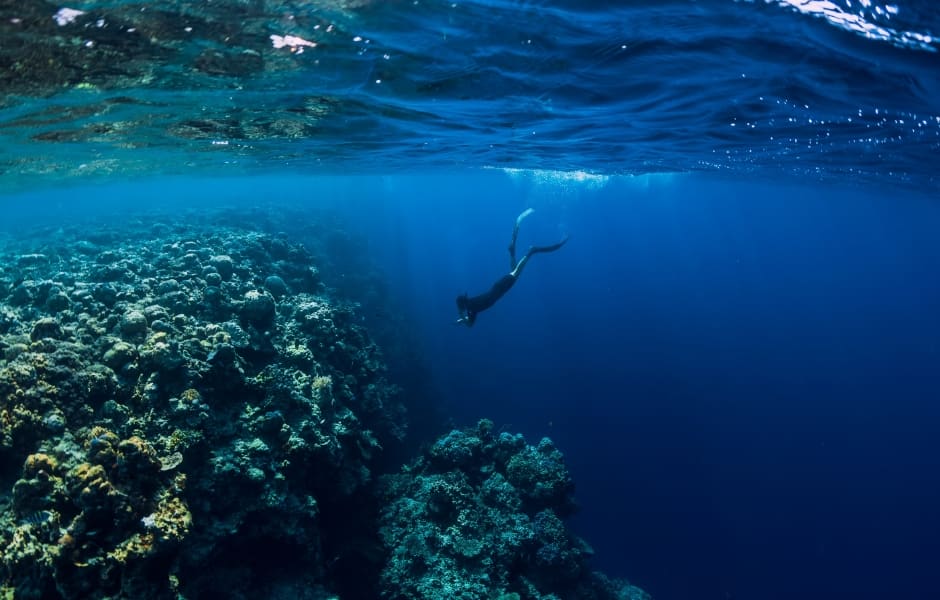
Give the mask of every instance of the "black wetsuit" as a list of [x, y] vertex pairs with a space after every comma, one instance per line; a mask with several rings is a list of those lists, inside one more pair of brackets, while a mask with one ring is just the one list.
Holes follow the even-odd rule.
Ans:
[[517, 218], [508, 250], [510, 255], [510, 272], [495, 282], [487, 292], [470, 298], [467, 294], [459, 295], [456, 300], [459, 317], [458, 322], [472, 327], [478, 314], [492, 306], [513, 287], [523, 268], [531, 256], [537, 253], [555, 252], [567, 242], [567, 236], [558, 243], [548, 246], [531, 246], [521, 261], [516, 261], [516, 245], [520, 223], [527, 215], [531, 214], [532, 209], [527, 209]]
[[458, 309], [462, 310], [466, 316], [469, 326], [474, 323], [478, 313], [489, 308], [497, 302], [505, 293], [509, 291], [516, 281], [516, 277], [510, 273], [499, 279], [487, 292], [473, 297], [461, 296], [458, 300]]

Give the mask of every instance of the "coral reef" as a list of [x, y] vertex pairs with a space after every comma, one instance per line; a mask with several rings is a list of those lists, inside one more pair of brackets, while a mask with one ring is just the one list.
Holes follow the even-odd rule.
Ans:
[[649, 599], [645, 593], [623, 581], [612, 581], [588, 568], [587, 561], [592, 552], [587, 544], [567, 530], [562, 520], [574, 507], [571, 496], [573, 486], [561, 454], [547, 437], [536, 446], [527, 445], [521, 435], [493, 432], [493, 423], [484, 420], [474, 429], [452, 431], [435, 442], [426, 453], [396, 475], [383, 476], [380, 487], [384, 505], [379, 529], [390, 556], [381, 576], [382, 597], [398, 600], [407, 598], [504, 599], [548, 600], [561, 598], [638, 600]]
[[[327, 597], [329, 558], [324, 553], [322, 514], [367, 491], [382, 444], [402, 438], [404, 422], [396, 387], [384, 381], [384, 359], [357, 319], [355, 306], [330, 296], [311, 253], [281, 236], [239, 227], [203, 228], [156, 222], [96, 231], [76, 230], [6, 245], [0, 283], [0, 584], [20, 598], [130, 597], [135, 598], [212, 597], [220, 588], [234, 590], [225, 597], [268, 597], [277, 590], [297, 598]], [[274, 581], [265, 574], [275, 566], [281, 576]], [[245, 563], [246, 554], [264, 558]]]

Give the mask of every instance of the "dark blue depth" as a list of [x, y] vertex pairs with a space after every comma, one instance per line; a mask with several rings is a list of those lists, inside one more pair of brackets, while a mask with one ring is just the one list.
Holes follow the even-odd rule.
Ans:
[[[388, 203], [374, 227], [391, 235], [399, 254], [380, 253], [415, 319], [443, 401], [457, 420], [466, 424], [483, 415], [535, 438], [547, 434], [563, 449], [574, 472], [583, 509], [575, 524], [597, 551], [597, 565], [647, 588], [657, 599], [934, 598], [938, 583], [940, 467], [940, 287], [936, 275], [940, 266], [940, 206], [928, 199], [849, 190], [742, 184], [694, 178], [619, 181], [593, 192], [572, 184], [567, 190], [485, 177], [396, 182], [384, 191]], [[529, 205], [537, 210], [523, 225], [520, 248], [571, 233], [571, 243], [556, 254], [535, 256], [517, 285], [470, 330], [454, 326], [454, 294], [483, 290], [507, 268], [506, 246], [515, 215]]]

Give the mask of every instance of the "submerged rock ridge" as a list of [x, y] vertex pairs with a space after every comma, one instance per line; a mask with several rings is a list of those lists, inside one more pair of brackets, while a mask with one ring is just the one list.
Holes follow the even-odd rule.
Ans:
[[521, 435], [494, 432], [492, 422], [483, 419], [475, 429], [455, 430], [437, 440], [426, 453], [397, 474], [383, 477], [379, 486], [383, 505], [379, 530], [390, 556], [381, 574], [382, 597], [396, 600], [442, 598], [519, 600], [523, 599], [542, 600], [572, 598], [591, 600], [649, 600], [648, 594], [624, 581], [614, 581], [589, 569], [590, 546], [568, 530], [562, 519], [573, 511], [573, 484], [560, 453], [547, 437], [534, 446], [528, 445]]
[[[329, 285], [343, 265], [360, 264], [334, 228], [316, 226], [329, 240], [309, 239], [303, 246], [257, 215], [221, 214], [211, 218], [127, 220], [116, 227], [69, 226], [0, 241], [0, 598], [65, 600], [94, 598], [157, 599], [275, 598], [310, 599], [405, 598], [647, 600], [642, 591], [589, 570], [589, 546], [568, 531], [562, 519], [573, 511], [573, 484], [560, 453], [547, 438], [530, 447], [521, 436], [494, 432], [492, 422], [447, 433], [403, 469], [390, 458], [405, 448], [406, 402], [421, 404], [389, 380], [389, 365], [402, 359], [383, 355], [374, 339], [391, 338], [400, 328], [365, 330], [365, 311]], [[349, 290], [368, 297], [369, 282], [352, 276]]]
[[[385, 382], [383, 356], [357, 320], [355, 306], [330, 295], [309, 252], [279, 236], [237, 227], [193, 227], [156, 223], [136, 228], [51, 233], [27, 243], [8, 242], [0, 255], [0, 597], [26, 598], [332, 597], [328, 532], [342, 528], [342, 507], [368, 490], [382, 442], [401, 439], [405, 422], [396, 387]], [[323, 523], [325, 511], [340, 522]]]

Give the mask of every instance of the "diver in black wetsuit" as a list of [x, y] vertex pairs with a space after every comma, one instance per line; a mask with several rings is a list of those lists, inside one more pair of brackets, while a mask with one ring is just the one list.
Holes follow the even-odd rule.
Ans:
[[532, 246], [517, 263], [515, 255], [515, 248], [520, 225], [524, 218], [532, 213], [534, 209], [528, 208], [517, 217], [509, 249], [510, 257], [510, 272], [501, 278], [485, 293], [470, 298], [466, 293], [457, 297], [456, 302], [459, 316], [457, 323], [470, 327], [474, 325], [478, 313], [492, 306], [513, 286], [531, 256], [537, 253], [552, 252], [562, 247], [567, 242], [568, 237], [553, 245], [547, 246]]

